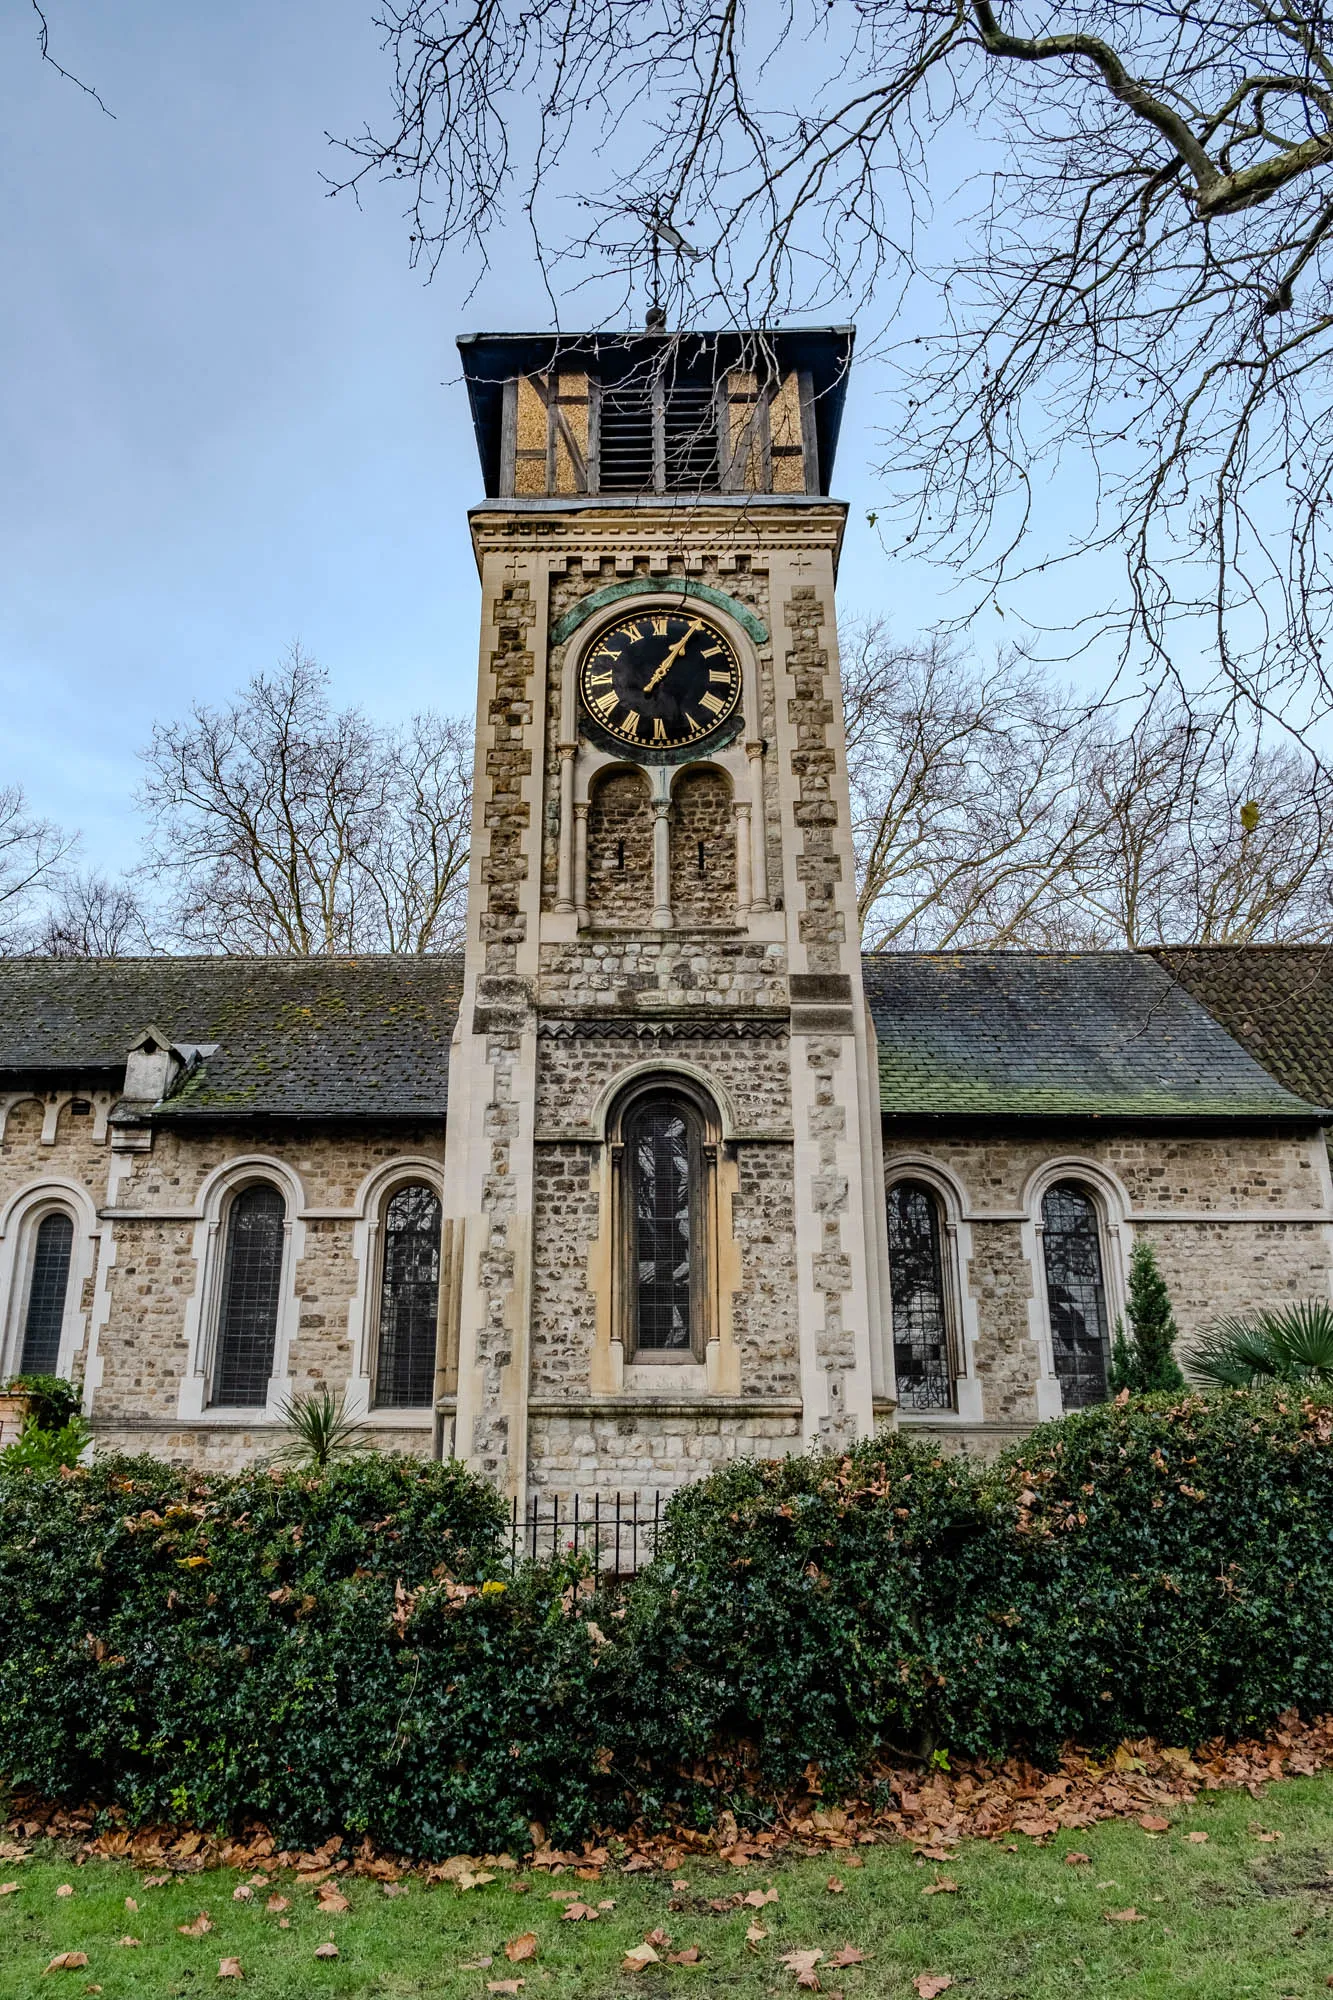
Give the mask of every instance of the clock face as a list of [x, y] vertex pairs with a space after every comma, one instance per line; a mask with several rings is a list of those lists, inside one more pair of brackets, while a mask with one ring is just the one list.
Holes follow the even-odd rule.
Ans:
[[729, 640], [712, 624], [692, 612], [651, 610], [633, 614], [602, 633], [583, 658], [578, 676], [583, 707], [603, 731], [637, 751], [673, 750], [703, 741], [735, 714], [741, 695], [741, 665]]

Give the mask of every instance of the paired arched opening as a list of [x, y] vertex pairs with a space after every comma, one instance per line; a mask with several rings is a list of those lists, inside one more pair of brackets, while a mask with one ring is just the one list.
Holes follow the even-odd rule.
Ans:
[[442, 1207], [435, 1187], [416, 1180], [399, 1183], [383, 1200], [374, 1346], [372, 1404], [387, 1409], [424, 1408], [433, 1404], [441, 1269]]
[[679, 771], [668, 793], [654, 793], [646, 772], [618, 767], [603, 772], [592, 785], [586, 810], [585, 851], [581, 862], [583, 906], [592, 925], [705, 928], [734, 925], [750, 897], [750, 884], [740, 882], [742, 852], [749, 870], [749, 803], [738, 808], [727, 773], [708, 764]]

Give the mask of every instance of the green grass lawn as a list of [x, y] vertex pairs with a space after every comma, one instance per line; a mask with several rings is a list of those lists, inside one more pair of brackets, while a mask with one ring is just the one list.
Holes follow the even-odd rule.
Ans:
[[[93, 1859], [78, 1867], [72, 1850], [39, 1842], [30, 1860], [0, 1864], [0, 1879], [21, 1885], [0, 1899], [0, 2000], [100, 1992], [106, 2000], [142, 2000], [241, 1991], [257, 1997], [441, 1995], [441, 2000], [482, 2000], [491, 1981], [523, 1978], [522, 2000], [620, 2000], [620, 1996], [706, 1994], [741, 2000], [803, 1992], [783, 1954], [819, 1950], [828, 1958], [848, 1943], [867, 1955], [860, 1966], [815, 1969], [823, 1993], [913, 1999], [918, 1974], [949, 1975], [961, 2000], [1096, 2000], [1112, 1995], [1228, 2000], [1231, 1995], [1327, 1996], [1333, 1977], [1333, 1775], [1273, 1784], [1258, 1803], [1244, 1793], [1208, 1794], [1178, 1815], [1169, 1833], [1151, 1837], [1132, 1822], [1110, 1822], [1039, 1848], [1017, 1835], [1016, 1846], [966, 1843], [943, 1869], [917, 1861], [906, 1846], [863, 1849], [860, 1868], [843, 1855], [781, 1862], [768, 1870], [687, 1865], [684, 1891], [665, 1878], [605, 1871], [599, 1883], [510, 1873], [469, 1892], [411, 1881], [393, 1897], [369, 1879], [338, 1878], [351, 1909], [330, 1917], [290, 1874], [276, 1876], [271, 1889], [290, 1900], [286, 1912], [268, 1911], [264, 1886], [247, 1902], [233, 1900], [234, 1888], [253, 1877], [222, 1869], [145, 1889], [143, 1869]], [[697, 1946], [700, 1963], [622, 1971], [624, 1951], [661, 1927], [675, 1950]], [[562, 1922], [554, 1888], [615, 1905], [593, 1922]], [[779, 1895], [763, 1907], [710, 1911], [708, 1900], [772, 1885]], [[503, 1945], [528, 1930], [538, 1937], [536, 1956], [511, 1965]], [[55, 1953], [86, 1952], [86, 1969], [44, 1971]], [[242, 1982], [218, 1981], [221, 1958], [240, 1960]], [[198, 1937], [179, 1933], [204, 1910], [214, 1927]], [[922, 1893], [941, 1873], [958, 1885], [955, 1893]], [[1133, 1908], [1143, 1920], [1111, 1922], [1106, 1914]], [[337, 1958], [316, 1959], [316, 1947], [334, 1940]], [[1091, 1865], [1068, 1865], [1069, 1851], [1086, 1852]], [[768, 1934], [747, 1944], [747, 1927], [757, 1922]]]

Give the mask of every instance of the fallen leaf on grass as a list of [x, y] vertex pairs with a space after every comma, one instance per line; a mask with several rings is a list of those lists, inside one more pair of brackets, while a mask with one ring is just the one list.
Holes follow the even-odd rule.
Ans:
[[201, 1936], [215, 1928], [206, 1911], [201, 1910], [195, 1919], [191, 1924], [176, 1926], [180, 1934], [192, 1937]]
[[695, 1965], [701, 1962], [701, 1954], [699, 1948], [694, 1945], [677, 1952], [667, 1954], [667, 1962], [676, 1965]]
[[265, 1907], [268, 1912], [277, 1913], [287, 1910], [290, 1906], [290, 1900], [279, 1894], [273, 1894], [267, 1899]]
[[458, 1970], [463, 1971], [473, 1971], [487, 1969], [494, 1963], [493, 1956], [488, 1955], [477, 1959], [460, 1963]]
[[284, 1929], [291, 1928], [291, 1920], [285, 1916], [281, 1916], [278, 1920], [278, 1927]]
[[1091, 1857], [1086, 1853], [1074, 1849], [1065, 1854], [1064, 1859], [1066, 1865], [1079, 1865], [1090, 1864]]
[[86, 1984], [84, 1990], [85, 1994], [99, 1994], [104, 1990], [100, 1984]]
[[1204, 1844], [1208, 1842], [1209, 1836], [1205, 1831], [1196, 1830], [1188, 1833], [1186, 1837], [1188, 1842], [1192, 1844]]
[[671, 1887], [674, 1892], [680, 1892], [687, 1891], [691, 1886], [689, 1881], [684, 1879], [676, 1879], [671, 1882]]
[[616, 1906], [614, 1898], [600, 1899], [597, 1907], [599, 1912], [608, 1912], [613, 1910]]
[[121, 1937], [118, 1942], [121, 1947], [130, 1948], [137, 1948], [141, 1946], [141, 1940], [129, 1935]]
[[946, 1876], [937, 1876], [933, 1882], [923, 1887], [922, 1895], [931, 1896], [941, 1893], [951, 1894], [958, 1892], [959, 1884], [954, 1880]]
[[643, 1941], [657, 1948], [664, 1949], [669, 1947], [672, 1940], [662, 1927], [658, 1926], [647, 1934]]
[[534, 1932], [528, 1931], [505, 1943], [504, 1949], [507, 1959], [512, 1963], [524, 1962], [535, 1958], [538, 1948], [538, 1937]]
[[217, 1978], [222, 1979], [239, 1979], [243, 1977], [242, 1967], [239, 1959], [232, 1957], [223, 1957], [219, 1962]]
[[52, 1957], [45, 1969], [48, 1972], [56, 1970], [71, 1970], [82, 1969], [88, 1965], [87, 1953], [77, 1952], [63, 1952]]
[[350, 1900], [330, 1883], [321, 1887], [318, 1893], [318, 1909], [320, 1913], [330, 1915], [340, 1915], [351, 1909]]
[[487, 1983], [487, 1993], [513, 1995], [520, 1993], [525, 1985], [525, 1980], [521, 1978], [492, 1981]]
[[17, 1882], [7, 1882], [0, 1885], [0, 1896], [5, 1896], [17, 1892], [21, 1885]]
[[597, 1921], [599, 1912], [584, 1902], [576, 1900], [566, 1906], [561, 1915], [561, 1922], [582, 1921]]
[[1108, 1911], [1103, 1914], [1106, 1922], [1127, 1923], [1145, 1921], [1143, 1917], [1133, 1905], [1124, 1910], [1112, 1912]]
[[1279, 1831], [1262, 1831], [1254, 1829], [1257, 1840], [1262, 1843], [1269, 1844], [1280, 1842], [1283, 1838], [1283, 1834]]
[[778, 1899], [778, 1893], [776, 1889], [770, 1887], [767, 1891], [751, 1890], [741, 1898], [742, 1906], [760, 1908], [770, 1903], [776, 1903]]
[[330, 1960], [338, 1958], [339, 1952], [337, 1945], [332, 1942], [325, 1942], [316, 1947], [313, 1954], [317, 1959]]
[[768, 1936], [768, 1930], [756, 1921], [752, 1921], [746, 1931], [745, 1940], [747, 1946], [753, 1949]]
[[916, 1976], [913, 1983], [920, 2000], [936, 2000], [936, 1996], [950, 1989], [954, 1983], [951, 1976], [922, 1973]]
[[253, 1890], [249, 1885], [241, 1884], [232, 1891], [232, 1899], [239, 1902], [247, 1902], [253, 1900]]
[[868, 1955], [847, 1942], [826, 1960], [827, 1967], [842, 1968], [865, 1963]]
[[[940, 1863], [952, 1860], [953, 1856], [948, 1849], [938, 1844], [919, 1844], [914, 1847], [914, 1853], [920, 1858], [927, 1859]], [[1017, 1851], [1016, 1847], [1009, 1851]]]
[[132, 1897], [127, 1896], [124, 1901], [124, 1906], [126, 1910], [132, 1913], [137, 1913], [139, 1907], [137, 1901]]
[[409, 1891], [408, 1885], [399, 1883], [385, 1882], [381, 1884], [382, 1894], [388, 1897], [399, 1897], [407, 1895]]
[[1158, 1833], [1170, 1831], [1170, 1821], [1160, 1815], [1145, 1814], [1140, 1816], [1137, 1822], [1141, 1829], [1149, 1833]]
[[142, 1888], [149, 1889], [165, 1886], [170, 1879], [169, 1874], [162, 1874], [144, 1877], [141, 1884]]
[[55, 1895], [60, 1898], [64, 1898], [72, 1896], [74, 1892], [72, 1885], [68, 1884], [60, 1884], [55, 1891]]
[[659, 1962], [659, 1954], [651, 1944], [644, 1942], [628, 1949], [623, 1956], [621, 1969], [628, 1971], [639, 1971], [651, 1964]]
[[827, 1891], [832, 1894], [839, 1894], [844, 1893], [844, 1884], [838, 1877], [832, 1875], [827, 1879], [826, 1886]]
[[780, 1963], [794, 1975], [798, 1986], [811, 1991], [820, 1991], [818, 1978], [814, 1968], [824, 1957], [821, 1949], [797, 1950], [782, 1955]]

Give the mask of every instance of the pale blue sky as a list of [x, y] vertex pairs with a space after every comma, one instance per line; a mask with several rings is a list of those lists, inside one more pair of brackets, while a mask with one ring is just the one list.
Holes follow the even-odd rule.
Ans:
[[[480, 481], [452, 342], [463, 331], [550, 323], [528, 240], [516, 229], [470, 302], [464, 266], [447, 260], [430, 286], [407, 267], [407, 232], [391, 188], [330, 201], [319, 175], [331, 165], [325, 131], [349, 132], [384, 109], [388, 77], [366, 0], [228, 0], [216, 7], [151, 0], [52, 0], [53, 53], [99, 88], [115, 120], [39, 62], [27, 0], [0, 5], [0, 216], [6, 309], [0, 321], [0, 717], [0, 783], [21, 779], [38, 809], [84, 831], [88, 858], [113, 869], [136, 859], [136, 754], [155, 720], [227, 694], [297, 638], [330, 669], [336, 695], [390, 719], [423, 705], [471, 709], [477, 594], [464, 517]], [[868, 528], [878, 377], [866, 367], [853, 380], [835, 489], [854, 506], [842, 582], [843, 609], [885, 611], [904, 635], [938, 614], [931, 578], [888, 569]]]

